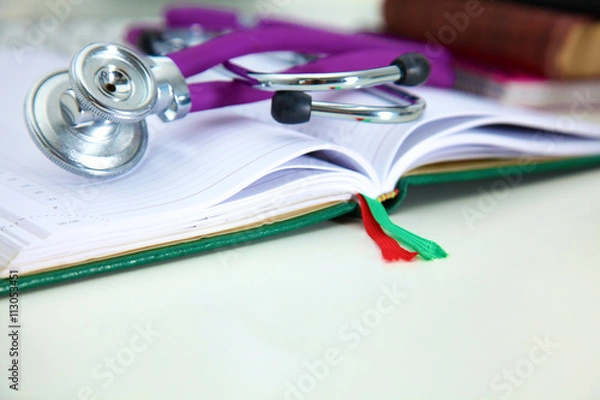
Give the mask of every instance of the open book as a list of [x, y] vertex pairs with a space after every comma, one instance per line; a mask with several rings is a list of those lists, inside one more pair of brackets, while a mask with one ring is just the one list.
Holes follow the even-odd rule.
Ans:
[[[88, 179], [66, 172], [45, 158], [29, 138], [22, 113], [24, 95], [39, 77], [53, 69], [66, 67], [68, 60], [47, 55], [31, 55], [17, 68], [10, 54], [0, 55], [0, 66], [12, 77], [5, 84], [0, 114], [0, 278], [7, 278], [10, 270], [18, 270], [22, 286], [30, 276], [32, 286], [110, 269], [121, 261], [121, 267], [182, 255], [278, 232], [346, 213], [356, 208], [356, 194], [374, 198], [393, 191], [405, 177], [495, 168], [499, 165], [517, 165], [522, 160], [545, 162], [600, 155], [600, 128], [561, 118], [500, 107], [495, 103], [447, 90], [423, 87], [412, 90], [428, 100], [427, 110], [419, 120], [404, 124], [381, 125], [329, 119], [315, 119], [309, 123], [292, 127], [279, 125], [271, 120], [267, 102], [191, 114], [179, 121], [167, 124], [150, 120], [150, 140], [146, 156], [134, 170], [123, 176], [108, 180]], [[384, 102], [373, 91], [327, 93], [328, 100], [367, 103]]]

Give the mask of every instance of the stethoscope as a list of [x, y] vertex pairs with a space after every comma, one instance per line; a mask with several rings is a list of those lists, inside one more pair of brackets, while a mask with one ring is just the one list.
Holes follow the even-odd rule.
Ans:
[[[43, 77], [34, 87], [26, 99], [25, 114], [32, 138], [43, 153], [51, 160], [68, 171], [90, 177], [107, 177], [122, 174], [137, 164], [145, 152], [148, 132], [145, 118], [153, 113], [165, 122], [177, 120], [192, 112], [257, 101], [272, 98], [271, 116], [280, 123], [293, 124], [306, 122], [313, 116], [328, 116], [374, 123], [397, 123], [410, 121], [419, 117], [425, 108], [425, 100], [398, 89], [396, 85], [414, 86], [425, 82], [430, 74], [431, 66], [427, 58], [418, 53], [410, 52], [412, 45], [385, 37], [365, 34], [342, 34], [281, 21], [259, 20], [250, 28], [232, 13], [195, 7], [170, 9], [166, 14], [168, 30], [131, 29], [127, 39], [153, 55], [141, 55], [127, 47], [113, 43], [94, 43], [85, 47], [72, 58], [69, 69], [55, 72]], [[251, 71], [229, 60], [248, 54], [287, 51], [310, 56], [311, 61], [277, 73]], [[307, 91], [326, 91], [374, 87], [398, 104], [383, 106], [314, 101]], [[217, 66], [222, 66], [236, 77], [232, 80], [186, 84], [186, 79]]]

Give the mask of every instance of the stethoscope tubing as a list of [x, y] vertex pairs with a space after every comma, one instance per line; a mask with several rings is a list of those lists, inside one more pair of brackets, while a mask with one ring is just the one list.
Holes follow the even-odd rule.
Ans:
[[[289, 51], [303, 54], [326, 55], [307, 64], [296, 66], [282, 72], [291, 74], [305, 73], [331, 73], [351, 70], [366, 70], [386, 66], [400, 54], [422, 50], [422, 45], [414, 42], [396, 40], [375, 34], [343, 34], [283, 21], [264, 19], [254, 21], [252, 28], [240, 21], [237, 15], [232, 12], [198, 7], [178, 7], [165, 10], [165, 21], [168, 28], [181, 29], [191, 29], [195, 27], [210, 31], [229, 31], [227, 34], [213, 38], [208, 41], [167, 55], [187, 78], [221, 65], [233, 71], [237, 76], [232, 82], [213, 82], [195, 83], [189, 85], [192, 106], [191, 111], [199, 111], [219, 107], [269, 99], [273, 93], [265, 93], [251, 86], [264, 86], [247, 71], [241, 70], [229, 60], [248, 54], [281, 51]], [[449, 68], [449, 56], [443, 52], [430, 59], [432, 71], [428, 84], [433, 86], [448, 87], [453, 83], [454, 72]], [[130, 29], [127, 39], [134, 44], [140, 36], [140, 29]]]
[[[226, 106], [266, 100], [272, 97], [273, 93], [257, 89], [250, 84], [257, 82], [247, 82], [252, 79], [249, 75], [248, 80], [242, 79], [248, 71], [231, 62], [227, 62], [223, 65], [228, 69], [234, 69], [234, 74], [240, 78], [225, 82], [205, 82], [189, 84], [190, 96], [192, 105], [191, 112], [211, 109]], [[345, 66], [350, 65], [355, 66], [359, 69], [369, 69], [384, 65], [397, 55], [394, 50], [386, 49], [375, 49], [371, 50], [353, 51], [323, 57], [306, 64], [295, 66], [285, 71], [285, 73], [295, 74], [310, 73], [330, 73], [344, 70]], [[333, 86], [331, 90], [338, 90]]]
[[[233, 32], [220, 36], [201, 44], [184, 49], [168, 55], [179, 68], [183, 76], [187, 78], [205, 71], [232, 59], [250, 54], [283, 51], [287, 51], [305, 54], [333, 54], [364, 49], [372, 49], [391, 48], [387, 44], [383, 44], [373, 38], [365, 37], [348, 37], [341, 34], [317, 30], [310, 28], [292, 30], [288, 28], [274, 27], [256, 28]], [[416, 52], [417, 46], [395, 46], [396, 55], [409, 52]], [[367, 44], [363, 42], [375, 42], [372, 44]], [[346, 67], [345, 70], [354, 69]]]

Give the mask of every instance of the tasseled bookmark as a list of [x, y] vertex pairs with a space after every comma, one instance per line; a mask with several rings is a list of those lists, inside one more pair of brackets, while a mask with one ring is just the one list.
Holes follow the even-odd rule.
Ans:
[[[426, 260], [445, 258], [447, 254], [438, 244], [414, 234], [398, 226], [391, 221], [385, 208], [378, 200], [359, 194], [358, 197], [360, 203], [364, 224], [368, 234], [379, 246], [384, 252], [382, 245], [390, 246], [389, 239], [400, 242], [416, 252], [410, 252], [397, 245], [405, 255], [411, 255], [410, 258], [399, 257], [395, 259], [411, 260], [417, 254]], [[387, 261], [392, 261], [392, 259], [388, 259], [384, 253], [384, 257]], [[386, 196], [381, 199], [391, 198], [395, 196]], [[377, 232], [375, 236], [368, 231]]]
[[375, 219], [365, 198], [360, 194], [358, 194], [362, 219], [367, 233], [380, 248], [383, 256], [386, 261], [397, 261], [399, 260], [410, 261], [419, 254], [416, 252], [411, 252], [401, 247], [398, 242], [386, 234]]

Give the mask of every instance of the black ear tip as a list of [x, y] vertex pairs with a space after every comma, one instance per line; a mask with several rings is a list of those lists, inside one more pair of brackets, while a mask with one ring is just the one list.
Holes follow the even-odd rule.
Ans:
[[162, 40], [162, 32], [158, 30], [154, 30], [148, 29], [150, 30], [144, 30], [139, 36], [136, 42], [136, 46], [143, 52], [148, 55], [152, 56], [154, 55], [158, 55], [154, 47], [155, 42]]
[[271, 112], [272, 117], [278, 122], [284, 124], [298, 124], [310, 121], [312, 101], [311, 96], [303, 92], [291, 91], [277, 91], [272, 99]]
[[431, 71], [431, 66], [429, 60], [423, 55], [419, 53], [406, 53], [396, 59], [392, 63], [392, 65], [396, 65], [402, 72], [402, 78], [396, 82], [396, 84], [408, 86], [415, 86], [426, 82], [430, 75]]

